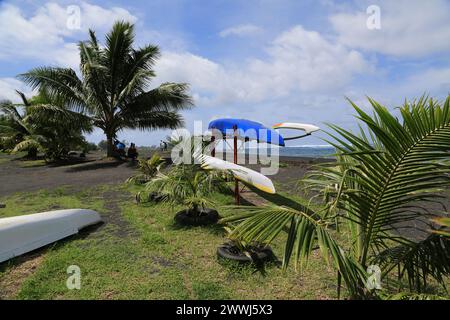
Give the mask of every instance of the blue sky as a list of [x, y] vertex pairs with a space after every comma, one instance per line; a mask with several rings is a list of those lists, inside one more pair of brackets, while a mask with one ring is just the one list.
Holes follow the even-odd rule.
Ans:
[[[189, 82], [197, 107], [184, 113], [187, 128], [192, 129], [194, 120], [201, 120], [205, 124], [216, 117], [242, 117], [262, 122], [267, 125], [285, 121], [311, 123], [325, 128], [324, 123], [330, 122], [352, 129], [356, 128], [353, 112], [345, 100], [346, 96], [369, 111], [365, 96], [371, 97], [391, 108], [395, 108], [406, 98], [412, 99], [426, 93], [443, 100], [450, 90], [450, 1], [442, 0], [351, 1], [309, 0], [202, 0], [152, 1], [0, 1], [0, 99], [17, 99], [13, 89], [19, 89], [31, 95], [30, 89], [14, 77], [18, 74], [40, 65], [53, 65], [77, 68], [78, 58], [75, 42], [86, 38], [88, 28], [94, 28], [101, 39], [117, 18], [136, 23], [137, 45], [152, 43], [160, 45], [163, 55], [156, 67], [157, 77], [151, 85], [155, 86], [164, 81]], [[156, 144], [171, 132], [165, 131], [144, 132], [126, 131], [120, 134], [121, 138], [142, 145]], [[75, 5], [80, 9], [80, 28], [67, 28], [68, 7]], [[376, 5], [380, 11], [380, 29], [369, 29], [366, 22], [372, 13], [365, 10], [371, 5]], [[321, 144], [322, 133], [290, 144]], [[104, 137], [99, 130], [87, 138], [97, 142]]]

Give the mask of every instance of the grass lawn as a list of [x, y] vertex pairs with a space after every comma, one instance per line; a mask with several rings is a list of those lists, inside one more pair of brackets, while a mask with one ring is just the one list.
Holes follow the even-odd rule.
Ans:
[[[300, 272], [295, 272], [291, 266], [285, 273], [276, 262], [266, 266], [264, 270], [259, 270], [252, 266], [241, 266], [217, 261], [216, 248], [226, 240], [221, 226], [181, 228], [173, 224], [173, 215], [182, 208], [150, 203], [138, 205], [133, 201], [136, 188], [123, 185], [103, 185], [86, 189], [62, 188], [31, 193], [20, 193], [0, 199], [7, 207], [0, 210], [0, 217], [12, 216], [66, 208], [89, 208], [99, 212], [106, 223], [82, 232], [77, 235], [0, 265], [0, 299], [240, 299], [337, 299], [335, 271], [324, 262], [318, 251], [314, 252], [305, 268]], [[81, 290], [67, 290], [66, 283], [69, 276], [66, 271], [72, 264], [81, 268]], [[302, 198], [282, 193], [270, 200], [289, 206], [293, 204], [292, 200], [305, 203]], [[215, 198], [218, 206], [232, 204], [234, 198], [230, 195], [217, 194]], [[280, 237], [272, 246], [277, 257], [282, 258], [284, 238]], [[348, 243], [349, 236], [344, 225], [337, 236], [341, 243]], [[437, 285], [434, 293], [447, 296]], [[448, 278], [445, 284], [450, 285]]]
[[[94, 230], [90, 230], [28, 255], [0, 265], [0, 298], [35, 299], [319, 299], [336, 298], [335, 274], [316, 253], [312, 256], [309, 264], [300, 274], [290, 270], [283, 272], [277, 264], [268, 265], [263, 271], [250, 266], [245, 267], [218, 263], [215, 248], [225, 240], [221, 227], [180, 228], [173, 224], [174, 213], [180, 208], [153, 204], [137, 205], [133, 203], [133, 189], [120, 185], [107, 185], [81, 191], [65, 188], [35, 193], [23, 193], [0, 199], [8, 206], [0, 211], [0, 217], [10, 216], [64, 208], [91, 208], [101, 213], [106, 223]], [[81, 270], [81, 290], [70, 290], [66, 288], [67, 268], [71, 265], [78, 265]], [[219, 204], [231, 204], [233, 200], [229, 195], [217, 195]], [[273, 245], [276, 256], [282, 257], [281, 239]]]

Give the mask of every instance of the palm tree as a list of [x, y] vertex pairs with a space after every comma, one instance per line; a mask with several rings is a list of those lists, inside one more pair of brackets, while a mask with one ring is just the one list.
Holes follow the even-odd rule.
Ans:
[[[24, 105], [24, 111], [21, 113], [18, 109], [18, 105], [14, 104], [10, 101], [6, 100], [0, 102], [0, 111], [4, 113], [2, 122], [0, 126], [0, 138], [6, 149], [12, 150], [18, 144], [24, 141], [25, 137], [32, 137], [32, 128], [28, 122], [29, 105], [24, 96], [21, 92], [17, 91], [17, 93], [23, 97]], [[36, 145], [28, 144], [28, 154], [27, 156], [31, 158], [36, 157], [38, 149]]]
[[[425, 203], [441, 201], [442, 193], [450, 184], [450, 167], [448, 162], [450, 146], [450, 95], [443, 104], [424, 97], [412, 103], [406, 102], [400, 109], [401, 120], [389, 113], [388, 109], [369, 98], [375, 114], [371, 116], [351, 102], [359, 118], [367, 127], [356, 134], [334, 125], [329, 125], [335, 132], [330, 134], [334, 141], [329, 141], [337, 150], [337, 163], [320, 165], [304, 182], [309, 189], [314, 191], [325, 200], [325, 208], [316, 212], [274, 206], [261, 208], [241, 208], [242, 212], [233, 215], [224, 221], [239, 223], [232, 233], [233, 237], [247, 241], [261, 241], [270, 242], [284, 230], [288, 233], [284, 257], [285, 267], [293, 257], [296, 263], [305, 261], [317, 243], [322, 250], [324, 258], [330, 256], [338, 272], [338, 281], [344, 280], [351, 295], [355, 297], [363, 297], [375, 293], [366, 288], [367, 268], [376, 264], [381, 270], [381, 281], [397, 270], [399, 280], [407, 278], [411, 291], [423, 292], [430, 276], [443, 285], [443, 277], [450, 275], [450, 239], [430, 231], [434, 227], [429, 221], [442, 212], [433, 212], [424, 207]], [[351, 248], [345, 248], [336, 241], [330, 229], [339, 220], [347, 221], [351, 235]]]
[[152, 45], [146, 45], [137, 49], [133, 48], [134, 38], [134, 26], [126, 22], [116, 22], [106, 37], [105, 46], [100, 45], [93, 30], [89, 31], [89, 41], [79, 42], [81, 79], [72, 68], [46, 67], [39, 67], [18, 76], [34, 89], [38, 88], [45, 91], [53, 98], [63, 100], [66, 106], [71, 110], [82, 113], [90, 118], [93, 125], [103, 130], [107, 140], [107, 156], [113, 156], [113, 140], [119, 131], [126, 128], [137, 129], [178, 128], [182, 123], [182, 117], [178, 112], [191, 106], [192, 102], [191, 98], [187, 93], [188, 85], [183, 83], [164, 83], [154, 89], [147, 91], [148, 83], [156, 76], [153, 67], [160, 54], [159, 47]]
[[5, 115], [5, 119], [3, 123], [0, 127], [0, 138], [6, 146], [7, 144], [12, 152], [27, 151], [27, 157], [32, 158], [36, 157], [38, 151], [44, 152], [46, 157], [50, 159], [58, 159], [64, 156], [69, 152], [71, 148], [81, 147], [86, 143], [83, 136], [83, 132], [90, 132], [92, 128], [89, 119], [80, 114], [65, 110], [63, 105], [60, 105], [58, 101], [50, 101], [50, 98], [42, 91], [37, 95], [28, 100], [22, 92], [18, 91], [23, 103], [14, 104], [9, 101], [0, 102], [0, 109]]

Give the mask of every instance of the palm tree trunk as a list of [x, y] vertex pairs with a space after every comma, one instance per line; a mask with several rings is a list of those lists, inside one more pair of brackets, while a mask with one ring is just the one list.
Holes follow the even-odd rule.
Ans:
[[107, 157], [112, 157], [114, 156], [113, 151], [113, 136], [109, 134], [107, 134]]

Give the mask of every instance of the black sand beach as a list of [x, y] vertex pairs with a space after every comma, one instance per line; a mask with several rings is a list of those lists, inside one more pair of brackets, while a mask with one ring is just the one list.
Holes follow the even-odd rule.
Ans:
[[[23, 166], [28, 162], [23, 160], [17, 160], [6, 161], [0, 164], [0, 175], [1, 179], [0, 188], [0, 196], [21, 192], [36, 191], [42, 189], [50, 189], [65, 186], [71, 186], [77, 189], [103, 184], [113, 184], [123, 182], [135, 172], [136, 163], [115, 161], [102, 159], [102, 154], [98, 152], [88, 154], [86, 159], [78, 163], [75, 162], [62, 164], [55, 164], [32, 166]], [[331, 160], [327, 159], [291, 157], [280, 157], [281, 166], [277, 174], [269, 177], [286, 191], [292, 191], [292, 187], [316, 163]], [[258, 170], [259, 165], [249, 165], [249, 167]], [[3, 157], [9, 157], [4, 154]]]

